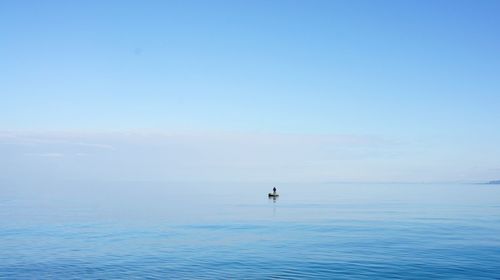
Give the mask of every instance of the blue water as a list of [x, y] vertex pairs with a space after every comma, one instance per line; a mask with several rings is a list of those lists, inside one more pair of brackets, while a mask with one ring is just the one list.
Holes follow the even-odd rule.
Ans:
[[67, 182], [35, 184], [2, 184], [0, 193], [0, 279], [272, 279], [500, 279], [500, 186], [469, 184], [285, 184], [277, 186], [281, 196], [275, 202], [265, 195], [274, 186], [262, 184], [80, 183]]

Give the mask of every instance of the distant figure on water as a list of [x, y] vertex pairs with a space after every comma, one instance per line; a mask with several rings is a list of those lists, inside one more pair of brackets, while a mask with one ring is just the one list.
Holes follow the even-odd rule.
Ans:
[[276, 187], [274, 187], [273, 190], [273, 192], [268, 194], [269, 198], [272, 198], [273, 200], [277, 200], [276, 199], [279, 195], [276, 191]]
[[273, 189], [273, 192], [268, 194], [269, 198], [277, 199], [275, 198], [277, 197], [280, 195], [276, 192], [277, 190], [275, 186]]

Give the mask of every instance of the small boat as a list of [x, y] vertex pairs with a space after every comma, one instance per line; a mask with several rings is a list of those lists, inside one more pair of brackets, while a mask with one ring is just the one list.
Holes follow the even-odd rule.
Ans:
[[277, 193], [270, 193], [269, 192], [268, 197], [279, 197], [279, 194]]

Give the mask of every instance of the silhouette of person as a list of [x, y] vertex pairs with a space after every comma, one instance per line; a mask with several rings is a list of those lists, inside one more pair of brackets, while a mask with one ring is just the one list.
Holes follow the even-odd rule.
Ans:
[[276, 187], [274, 187], [273, 190], [273, 194], [276, 194]]

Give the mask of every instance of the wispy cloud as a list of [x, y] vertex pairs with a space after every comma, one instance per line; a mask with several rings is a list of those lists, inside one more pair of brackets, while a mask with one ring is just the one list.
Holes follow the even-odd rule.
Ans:
[[78, 146], [94, 148], [99, 149], [105, 149], [112, 150], [116, 149], [111, 145], [107, 144], [93, 143], [89, 143], [80, 142], [76, 143], [73, 143]]
[[490, 169], [497, 166], [497, 162], [484, 162], [473, 169], [468, 162], [450, 161], [449, 149], [437, 154], [435, 149], [374, 135], [296, 134], [274, 133], [189, 132], [158, 132], [128, 131], [108, 133], [76, 133], [61, 132], [41, 133], [37, 132], [3, 133], [0, 142], [0, 168], [16, 171], [20, 177], [31, 173], [41, 177], [51, 173], [53, 177], [92, 178], [129, 180], [214, 181], [301, 181], [305, 182], [334, 181], [442, 181], [460, 178], [496, 178], [495, 171]]
[[12, 133], [0, 142], [0, 146], [7, 144], [11, 159], [19, 162], [20, 166], [31, 166], [29, 160], [16, 160], [16, 153], [31, 157], [46, 158], [65, 158], [65, 165], [54, 167], [50, 165], [32, 167], [39, 169], [52, 169], [60, 176], [125, 178], [132, 179], [193, 180], [330, 180], [337, 178], [344, 180], [356, 176], [357, 169], [375, 159], [386, 157], [391, 154], [394, 142], [375, 136], [351, 135], [332, 135], [265, 133], [195, 132], [132, 132], [109, 133], [74, 133], [58, 132], [44, 133], [32, 132]]
[[23, 155], [28, 156], [40, 157], [53, 158], [60, 158], [66, 156], [62, 153], [55, 153], [51, 152], [53, 153], [26, 153]]
[[96, 139], [102, 139], [103, 134], [89, 133], [59, 132], [32, 132], [26, 131], [20, 132], [4, 131], [0, 131], [0, 145], [12, 145], [29, 146], [33, 147], [40, 146], [54, 145], [66, 147], [78, 147], [96, 149], [114, 150], [113, 146], [107, 143], [95, 142]]

